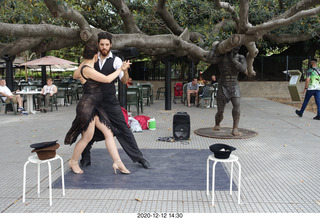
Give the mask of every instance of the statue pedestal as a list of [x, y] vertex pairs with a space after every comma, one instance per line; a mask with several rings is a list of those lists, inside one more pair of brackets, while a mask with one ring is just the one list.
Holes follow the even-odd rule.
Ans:
[[238, 128], [240, 134], [241, 135], [237, 136], [232, 135], [232, 127], [220, 127], [220, 130], [216, 131], [217, 130], [213, 130], [213, 127], [209, 127], [207, 128], [200, 128], [194, 131], [194, 133], [200, 136], [205, 137], [221, 139], [241, 139], [250, 138], [255, 136], [259, 134], [258, 133], [254, 131], [248, 130], [249, 129]]

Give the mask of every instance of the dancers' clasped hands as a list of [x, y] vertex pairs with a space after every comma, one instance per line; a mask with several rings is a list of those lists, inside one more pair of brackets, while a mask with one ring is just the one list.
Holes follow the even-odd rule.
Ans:
[[132, 63], [128, 60], [126, 61], [124, 61], [121, 67], [122, 71], [124, 71], [130, 68], [130, 66]]

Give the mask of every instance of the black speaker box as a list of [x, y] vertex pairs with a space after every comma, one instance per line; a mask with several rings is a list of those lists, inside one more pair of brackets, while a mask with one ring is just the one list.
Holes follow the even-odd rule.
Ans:
[[175, 139], [176, 140], [188, 140], [190, 137], [190, 116], [185, 112], [179, 112], [173, 116], [173, 136]]

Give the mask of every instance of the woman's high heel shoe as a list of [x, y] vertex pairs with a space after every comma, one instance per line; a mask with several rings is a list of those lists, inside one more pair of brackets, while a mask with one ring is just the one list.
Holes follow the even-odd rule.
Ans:
[[115, 174], [117, 174], [117, 170], [119, 170], [121, 173], [126, 174], [130, 174], [130, 171], [127, 169], [126, 168], [122, 162], [121, 160], [117, 160], [116, 162], [115, 160], [112, 166], [115, 172]]
[[73, 172], [77, 174], [82, 174], [83, 172], [83, 171], [79, 166], [78, 162], [72, 159], [70, 159], [68, 163]]

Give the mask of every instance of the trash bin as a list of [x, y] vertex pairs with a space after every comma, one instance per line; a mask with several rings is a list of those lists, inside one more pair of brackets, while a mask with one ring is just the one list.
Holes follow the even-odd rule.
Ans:
[[302, 73], [298, 70], [288, 70], [287, 73], [291, 78], [290, 78], [288, 87], [289, 91], [292, 101], [299, 101], [301, 100], [299, 92], [297, 87], [301, 77]]

